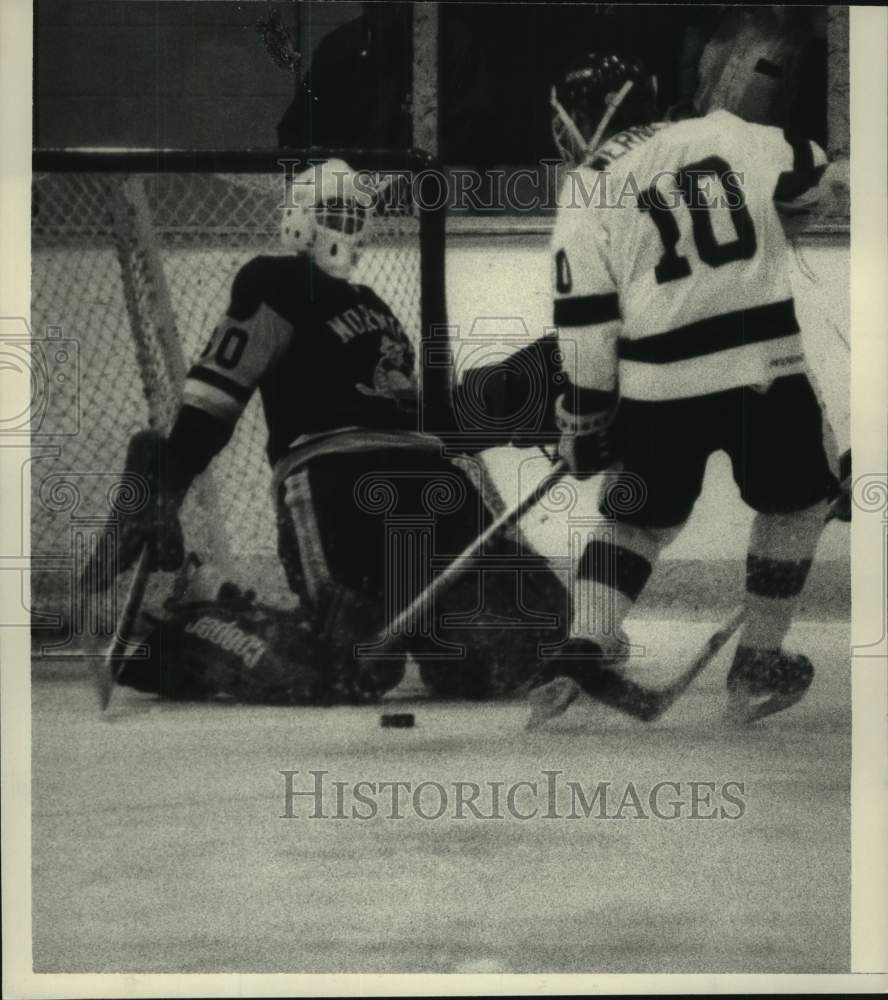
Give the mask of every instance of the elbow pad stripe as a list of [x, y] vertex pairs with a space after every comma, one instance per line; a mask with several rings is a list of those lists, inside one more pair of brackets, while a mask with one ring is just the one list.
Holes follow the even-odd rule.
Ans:
[[609, 322], [620, 318], [619, 300], [616, 292], [602, 295], [591, 295], [580, 297], [557, 299], [554, 304], [554, 324], [561, 327], [584, 326]]
[[196, 364], [189, 372], [187, 377], [203, 382], [226, 393], [238, 402], [244, 405], [248, 402], [253, 391], [211, 369]]
[[780, 174], [773, 196], [775, 200], [784, 202], [791, 201], [818, 184], [826, 165], [815, 166], [814, 153], [811, 143], [808, 139], [784, 130], [784, 138], [793, 150], [793, 168]]
[[809, 171], [798, 173], [792, 171], [782, 173], [778, 179], [773, 198], [778, 202], [791, 202], [818, 185], [823, 174], [826, 169], [826, 164], [818, 167], [812, 167]]
[[809, 140], [797, 133], [793, 133], [788, 129], [784, 129], [783, 135], [785, 140], [791, 147], [793, 151], [793, 173], [806, 173], [814, 170], [814, 156], [812, 147]]
[[183, 395], [183, 404], [198, 409], [211, 416], [232, 424], [237, 421], [243, 411], [243, 406], [229, 395], [222, 391], [197, 380], [188, 380], [185, 385]]

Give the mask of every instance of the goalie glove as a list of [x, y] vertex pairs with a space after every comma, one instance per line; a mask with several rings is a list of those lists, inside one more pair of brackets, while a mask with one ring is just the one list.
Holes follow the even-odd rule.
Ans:
[[148, 545], [148, 561], [150, 570], [175, 571], [184, 562], [184, 540], [178, 514], [185, 491], [173, 491], [164, 487], [166, 441], [157, 431], [139, 431], [129, 440], [124, 473], [137, 484], [135, 503], [120, 504], [108, 520], [96, 548], [81, 577], [81, 584], [88, 590], [105, 590], [112, 584], [118, 573], [126, 571], [136, 563], [144, 547]]
[[[571, 474], [578, 480], [583, 480], [610, 467], [616, 459], [613, 429], [616, 410], [614, 394], [587, 390], [576, 390], [558, 397], [555, 406], [555, 421], [560, 432], [558, 455], [566, 464]], [[605, 403], [604, 407], [592, 409], [589, 405]], [[581, 406], [585, 412], [573, 412]]]
[[554, 418], [554, 403], [556, 395], [564, 387], [566, 379], [562, 371], [562, 353], [556, 337], [544, 335], [501, 361], [468, 369], [454, 393], [454, 413], [459, 449], [466, 454], [473, 454], [486, 449], [510, 444], [515, 447], [543, 446], [557, 442], [558, 432]]

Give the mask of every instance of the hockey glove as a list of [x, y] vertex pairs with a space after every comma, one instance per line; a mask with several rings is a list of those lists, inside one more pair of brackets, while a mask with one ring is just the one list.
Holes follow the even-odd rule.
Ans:
[[126, 482], [133, 500], [121, 490], [114, 512], [108, 519], [97, 546], [81, 577], [82, 585], [90, 590], [106, 590], [118, 575], [135, 565], [144, 546], [148, 546], [150, 570], [174, 571], [180, 567], [184, 559], [184, 542], [178, 515], [184, 493], [164, 489], [163, 465], [166, 440], [154, 430], [136, 432], [129, 442], [125, 467]]
[[[568, 402], [584, 402], [582, 397], [588, 394], [581, 392], [568, 393], [558, 398], [555, 405], [555, 419], [560, 432], [558, 455], [566, 464], [571, 474], [578, 480], [583, 480], [610, 467], [616, 458], [612, 431], [615, 414], [615, 406], [588, 412], [578, 413], [568, 409]], [[613, 400], [612, 394], [594, 393], [597, 398]], [[572, 400], [571, 396], [580, 397]]]
[[161, 492], [151, 500], [145, 510], [134, 516], [122, 516], [119, 521], [118, 542], [118, 571], [126, 570], [135, 563], [143, 547], [147, 544], [149, 553], [149, 568], [153, 571], [173, 572], [180, 568], [184, 559], [184, 543], [182, 530], [178, 515], [182, 500], [180, 497]]
[[547, 336], [534, 341], [500, 362], [468, 369], [454, 394], [454, 415], [460, 450], [467, 454], [473, 454], [488, 448], [512, 444], [517, 447], [530, 447], [556, 443], [559, 435], [554, 420], [554, 402], [557, 392], [563, 389], [565, 378], [561, 371], [561, 355], [556, 338]]

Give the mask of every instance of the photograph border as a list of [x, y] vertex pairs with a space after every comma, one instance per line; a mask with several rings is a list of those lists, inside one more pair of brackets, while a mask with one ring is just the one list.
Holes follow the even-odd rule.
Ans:
[[[851, 136], [851, 409], [855, 496], [870, 482], [882, 485], [882, 509], [855, 511], [851, 527], [852, 607], [852, 945], [850, 974], [791, 975], [658, 974], [654, 975], [275, 975], [33, 974], [31, 963], [30, 743], [31, 738], [29, 629], [15, 626], [0, 627], [0, 703], [2, 707], [2, 783], [3, 993], [5, 997], [122, 996], [419, 995], [641, 993], [879, 992], [888, 988], [888, 857], [884, 848], [888, 840], [888, 718], [888, 674], [885, 669], [888, 638], [884, 552], [888, 535], [888, 480], [886, 474], [888, 335], [888, 232], [886, 228], [886, 125], [888, 114], [885, 40], [888, 35], [888, 7], [850, 8]], [[31, 121], [33, 7], [28, 0], [5, 0], [0, 6], [0, 213], [0, 317], [29, 316]], [[26, 565], [30, 546], [28, 498], [18, 496], [29, 445], [10, 438], [0, 448], [0, 485], [4, 499], [0, 512], [0, 566]], [[5, 607], [20, 607], [19, 573], [0, 573], [0, 597]], [[29, 406], [29, 386], [22, 378], [15, 404]]]

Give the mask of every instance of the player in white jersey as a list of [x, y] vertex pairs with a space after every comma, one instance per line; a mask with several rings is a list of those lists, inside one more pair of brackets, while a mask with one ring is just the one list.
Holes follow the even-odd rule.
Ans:
[[813, 680], [809, 659], [781, 649], [836, 486], [824, 446], [821, 410], [808, 379], [789, 278], [781, 211], [796, 212], [806, 209], [826, 167], [826, 156], [813, 142], [791, 140], [779, 129], [747, 123], [726, 111], [673, 123], [655, 122], [655, 84], [638, 61], [595, 54], [553, 91], [556, 140], [577, 168], [565, 178], [553, 237], [555, 326], [577, 364], [556, 407], [561, 433], [560, 453], [578, 479], [615, 467], [603, 489], [601, 511], [615, 521], [615, 534], [590, 541], [578, 565], [571, 642], [560, 659], [542, 673], [532, 695], [531, 725], [564, 711], [583, 687], [593, 696], [621, 672], [628, 646], [621, 624], [645, 585], [662, 549], [682, 529], [701, 490], [707, 459], [716, 450], [728, 452], [741, 496], [756, 512], [747, 558], [746, 613], [728, 683], [733, 711], [741, 718], [760, 717], [798, 700]]

